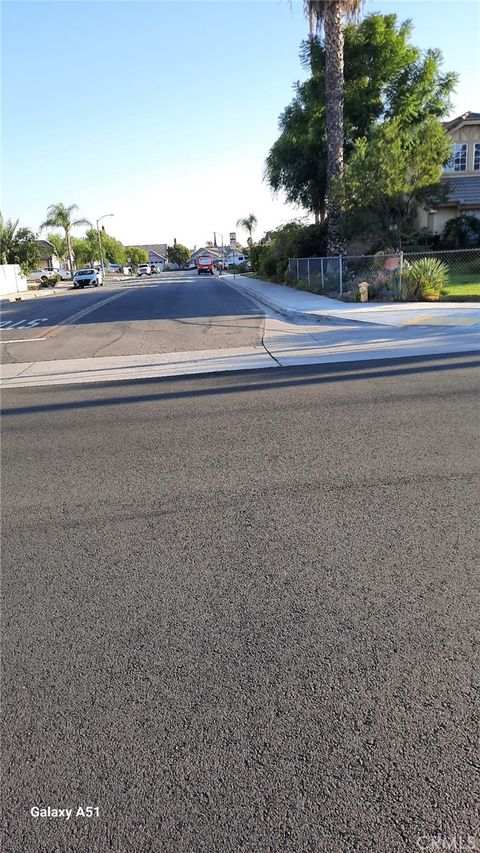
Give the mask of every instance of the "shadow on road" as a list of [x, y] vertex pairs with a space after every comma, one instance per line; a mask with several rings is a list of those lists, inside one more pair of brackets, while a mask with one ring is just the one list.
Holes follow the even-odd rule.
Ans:
[[[281, 389], [365, 379], [371, 380], [412, 376], [418, 374], [429, 375], [449, 371], [480, 367], [480, 354], [476, 351], [447, 356], [443, 355], [378, 360], [358, 366], [358, 362], [349, 362], [288, 368], [275, 368], [248, 371], [248, 381], [246, 381], [246, 370], [169, 377], [126, 380], [115, 382], [75, 385], [75, 391], [90, 392], [89, 399], [71, 399], [63, 401], [20, 406], [7, 404], [6, 394], [42, 394], [53, 393], [57, 399], [60, 394], [71, 396], [74, 391], [73, 386], [68, 385], [52, 388], [41, 388], [3, 389], [3, 416], [46, 413], [56, 411], [83, 409], [179, 399], [196, 398]], [[127, 393], [132, 385], [136, 391], [143, 386], [156, 387], [147, 393]], [[101, 397], [102, 392], [112, 391], [112, 387], [121, 392], [116, 396]], [[180, 383], [189, 383], [192, 387], [177, 390], [169, 388]], [[212, 384], [212, 380], [221, 378], [225, 384]], [[208, 387], [203, 386], [208, 381]]]

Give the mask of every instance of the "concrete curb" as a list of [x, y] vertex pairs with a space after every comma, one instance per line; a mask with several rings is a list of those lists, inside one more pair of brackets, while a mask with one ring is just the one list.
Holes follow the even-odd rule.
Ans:
[[49, 290], [45, 289], [46, 290], [34, 291], [24, 291], [17, 293], [9, 294], [5, 294], [0, 297], [1, 301], [17, 302], [31, 299], [44, 298], [58, 295], [62, 292], [54, 289]]
[[228, 281], [222, 276], [216, 276], [233, 289], [248, 297], [251, 297], [261, 303], [273, 309], [277, 313], [294, 320], [302, 319], [314, 322], [323, 322], [338, 325], [355, 325], [361, 327], [367, 324], [371, 326], [379, 326], [377, 322], [367, 320], [343, 319], [337, 316], [333, 317], [327, 314], [306, 312], [287, 308], [252, 289], [247, 287], [242, 283], [238, 283], [232, 280]]
[[[227, 277], [221, 276], [222, 280], [233, 289], [259, 303], [269, 307], [281, 315], [293, 320], [299, 319], [313, 323], [321, 322], [338, 326], [381, 328], [392, 327], [400, 329], [410, 325], [404, 318], [405, 313], [414, 310], [417, 316], [415, 325], [431, 325], [427, 312], [433, 316], [444, 319], [445, 323], [439, 322], [435, 325], [465, 325], [457, 322], [451, 323], [448, 315], [449, 311], [457, 314], [464, 311], [469, 315], [475, 315], [475, 308], [469, 303], [452, 303], [439, 305], [430, 303], [414, 303], [396, 304], [392, 311], [386, 306], [372, 304], [370, 310], [378, 316], [369, 318], [363, 310], [358, 319], [354, 317], [348, 307], [338, 310], [334, 303], [325, 314], [321, 309], [317, 311], [292, 309], [283, 305], [274, 299], [257, 290], [254, 286], [248, 287], [249, 280], [241, 276], [234, 280], [232, 276]], [[386, 316], [390, 316], [391, 320], [385, 323]], [[336, 300], [330, 300], [333, 304]], [[346, 316], [341, 316], [345, 312]]]

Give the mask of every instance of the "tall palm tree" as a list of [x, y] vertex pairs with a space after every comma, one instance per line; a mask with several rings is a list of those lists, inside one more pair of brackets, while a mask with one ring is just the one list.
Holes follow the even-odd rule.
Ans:
[[252, 238], [252, 234], [258, 223], [257, 219], [253, 213], [250, 213], [247, 217], [237, 220], [237, 226], [243, 229], [248, 232], [249, 236], [247, 240], [250, 250], [253, 242]]
[[327, 236], [328, 255], [341, 255], [343, 248], [340, 224], [340, 211], [332, 196], [332, 186], [335, 179], [341, 176], [343, 169], [343, 154], [344, 132], [343, 126], [344, 80], [344, 20], [353, 18], [358, 14], [363, 4], [363, 0], [304, 0], [305, 10], [309, 20], [311, 35], [323, 27], [325, 43], [326, 111], [327, 135], [327, 193], [326, 206], [328, 231]]
[[71, 245], [71, 232], [74, 227], [91, 226], [91, 222], [84, 218], [72, 220], [72, 212], [78, 209], [77, 205], [73, 204], [67, 207], [62, 203], [58, 203], [49, 206], [46, 220], [40, 225], [40, 230], [47, 228], [54, 227], [63, 228], [65, 235], [70, 271], [73, 277], [73, 257]]

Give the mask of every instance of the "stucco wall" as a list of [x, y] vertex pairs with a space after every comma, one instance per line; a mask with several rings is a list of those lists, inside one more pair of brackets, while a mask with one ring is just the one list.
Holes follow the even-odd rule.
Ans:
[[450, 207], [444, 207], [440, 208], [433, 214], [429, 214], [423, 207], [419, 206], [417, 214], [417, 223], [418, 227], [426, 227], [434, 234], [441, 234], [447, 221], [458, 216], [459, 212], [458, 208], [455, 204]]
[[21, 274], [20, 265], [12, 264], [10, 265], [0, 265], [0, 294], [5, 294], [26, 291], [27, 289], [27, 278]]
[[474, 171], [473, 167], [474, 163], [474, 143], [480, 143], [480, 123], [475, 124], [466, 125], [450, 132], [452, 144], [459, 143], [468, 143], [466, 170], [461, 172], [454, 172], [446, 171], [445, 173], [450, 177], [472, 175], [478, 175], [479, 171]]

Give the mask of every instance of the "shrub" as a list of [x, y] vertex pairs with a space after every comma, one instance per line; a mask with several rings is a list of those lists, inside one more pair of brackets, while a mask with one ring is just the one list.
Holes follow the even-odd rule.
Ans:
[[448, 278], [448, 266], [444, 263], [433, 257], [427, 257], [419, 259], [412, 264], [404, 263], [402, 278], [402, 298], [408, 300], [426, 300], [433, 301], [438, 300], [444, 289]]
[[275, 258], [270, 254], [265, 254], [260, 261], [259, 270], [260, 274], [268, 277], [272, 277], [276, 274], [277, 262]]
[[468, 268], [469, 272], [478, 273], [480, 273], [480, 254], [472, 259], [468, 264]]
[[354, 283], [351, 287], [350, 291], [345, 294], [351, 302], [360, 302], [360, 294], [359, 287], [358, 283]]

